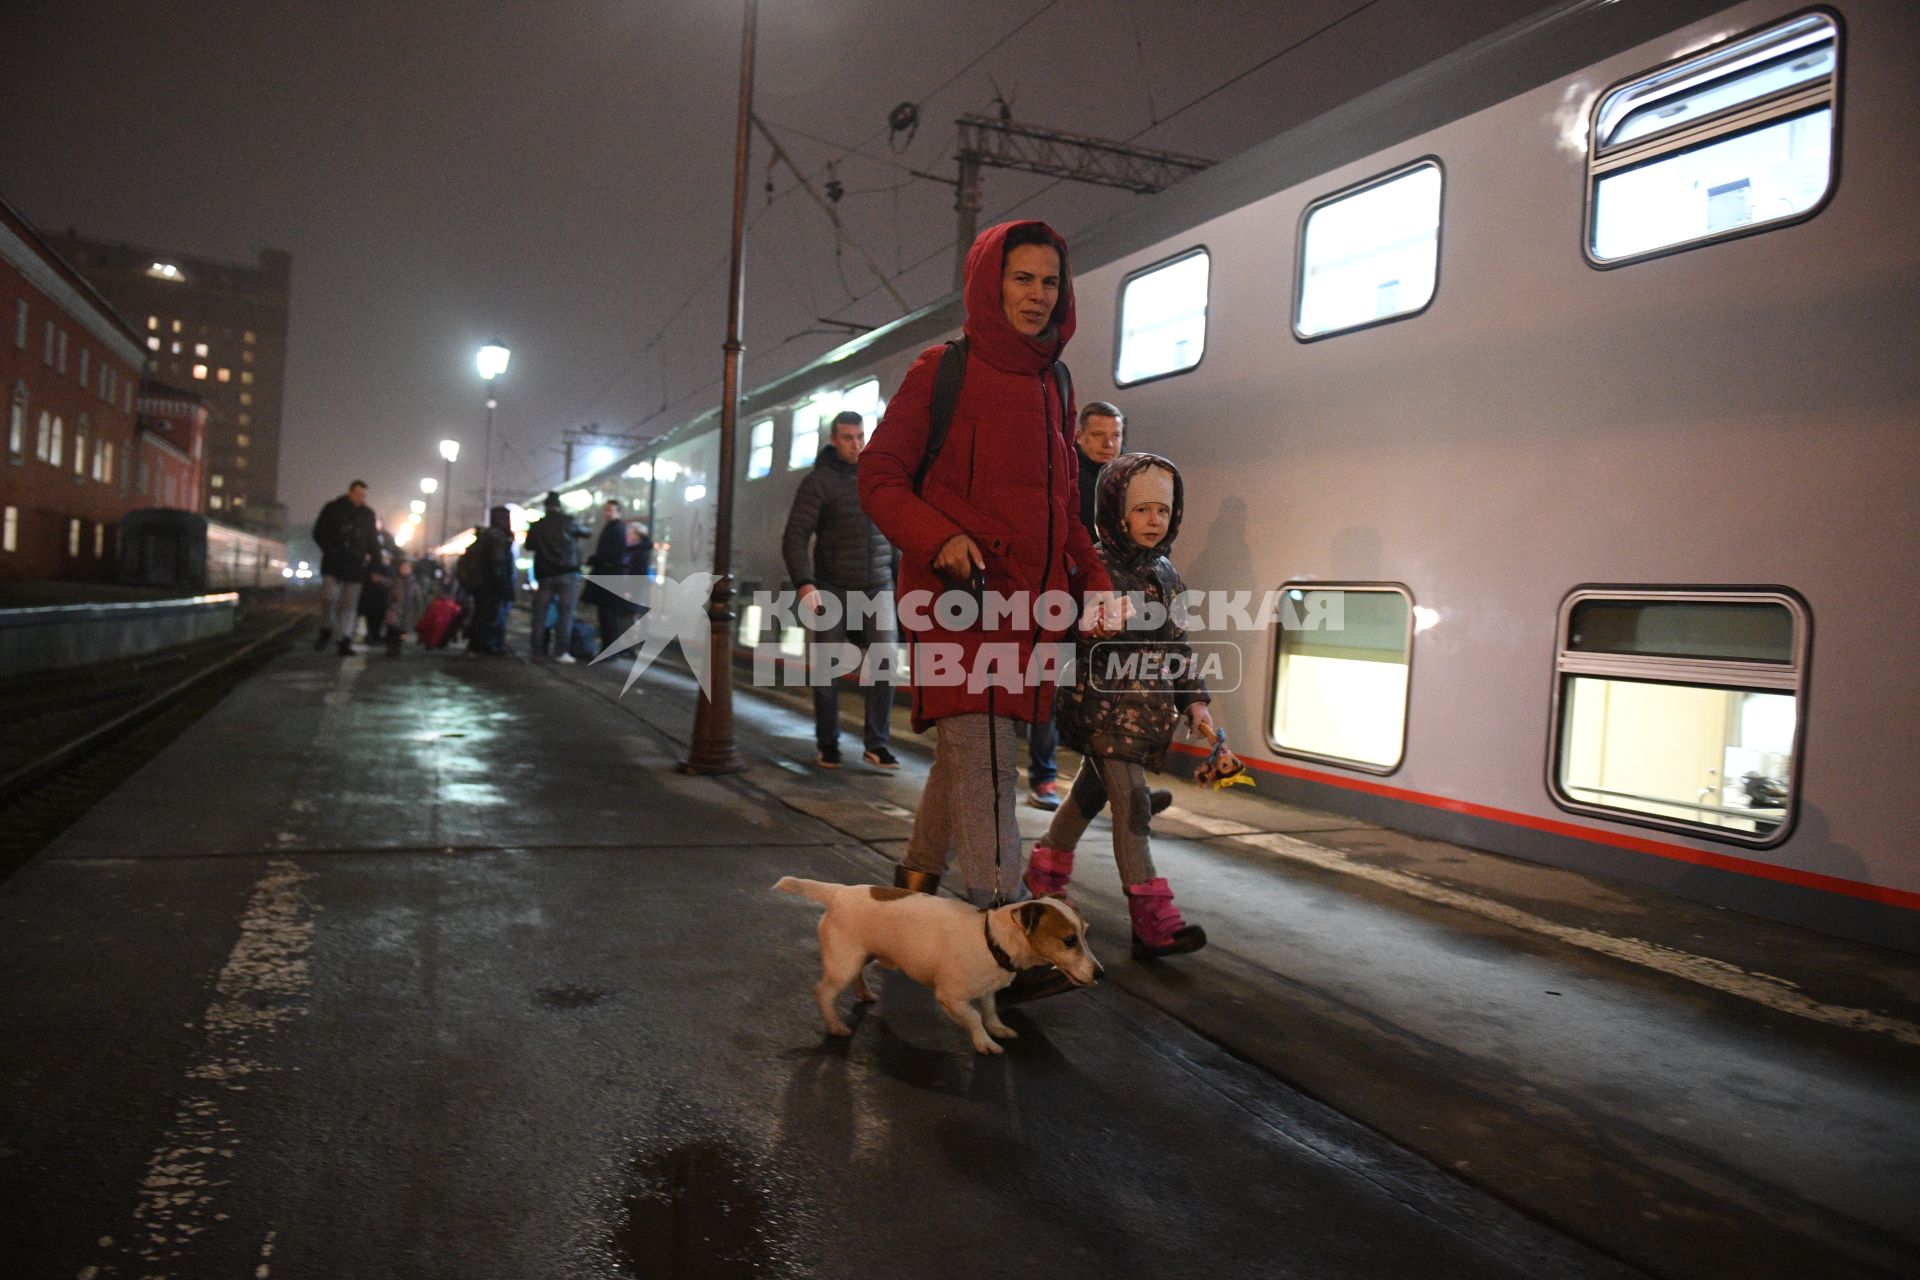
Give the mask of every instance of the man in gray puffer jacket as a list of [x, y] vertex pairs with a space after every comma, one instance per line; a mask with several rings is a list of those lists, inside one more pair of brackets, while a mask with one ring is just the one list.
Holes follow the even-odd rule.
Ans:
[[[821, 659], [828, 647], [851, 643], [866, 653], [871, 667], [873, 645], [892, 646], [896, 640], [892, 595], [898, 553], [861, 509], [858, 488], [858, 459], [866, 439], [864, 421], [859, 413], [846, 411], [833, 418], [829, 442], [796, 493], [783, 538], [783, 556], [805, 614], [825, 608], [828, 625], [809, 628], [810, 677], [813, 682], [819, 767], [836, 768], [840, 765], [837, 693]], [[897, 768], [898, 762], [888, 747], [894, 687], [891, 673], [866, 680], [865, 762], [883, 769]], [[878, 616], [848, 619], [849, 593], [881, 606]]]

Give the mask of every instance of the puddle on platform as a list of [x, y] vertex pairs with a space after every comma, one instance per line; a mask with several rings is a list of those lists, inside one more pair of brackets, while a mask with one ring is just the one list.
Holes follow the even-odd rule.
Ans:
[[635, 1160], [613, 1243], [616, 1254], [634, 1280], [715, 1280], [800, 1274], [788, 1226], [770, 1189], [761, 1185], [745, 1157], [721, 1140], [693, 1140]]

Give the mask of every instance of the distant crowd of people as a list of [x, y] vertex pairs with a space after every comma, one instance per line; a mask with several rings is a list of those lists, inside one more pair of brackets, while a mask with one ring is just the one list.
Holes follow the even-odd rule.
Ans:
[[[321, 551], [322, 607], [316, 652], [335, 646], [341, 656], [353, 656], [363, 620], [365, 642], [399, 656], [409, 634], [423, 647], [442, 648], [464, 636], [469, 656], [507, 655], [507, 620], [521, 582], [509, 507], [493, 506], [484, 525], [473, 528], [471, 542], [450, 566], [431, 556], [406, 557], [367, 503], [367, 483], [354, 479], [344, 494], [324, 505], [312, 532]], [[582, 598], [583, 543], [596, 540], [588, 565], [595, 574], [643, 577], [652, 574], [653, 546], [645, 524], [624, 519], [618, 501], [606, 501], [598, 534], [567, 513], [557, 493], [547, 494], [542, 517], [528, 528], [524, 549], [532, 560], [531, 655], [569, 663], [588, 658], [618, 638], [638, 613], [640, 607], [598, 585], [588, 594], [598, 613], [598, 628], [576, 627], [574, 614]]]

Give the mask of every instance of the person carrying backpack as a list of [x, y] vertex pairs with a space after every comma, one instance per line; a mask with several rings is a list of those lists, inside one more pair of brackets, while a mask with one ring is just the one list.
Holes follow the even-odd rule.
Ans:
[[[1057, 644], [1067, 631], [1044, 627], [1038, 596], [1065, 590], [1088, 598], [1082, 625], [1112, 622], [1111, 583], [1079, 518], [1078, 470], [1071, 438], [1076, 414], [1060, 355], [1075, 329], [1074, 304], [1065, 240], [1043, 222], [1005, 223], [982, 232], [970, 250], [964, 277], [964, 345], [929, 348], [910, 367], [859, 462], [860, 503], [881, 532], [900, 550], [900, 619], [909, 636], [915, 730], [938, 725], [935, 760], [896, 884], [934, 893], [945, 870], [949, 845], [957, 851], [969, 898], [980, 905], [1020, 897], [1023, 863], [1014, 809], [1016, 791], [1014, 722], [1038, 723], [1051, 715], [1054, 680], [1034, 671], [1030, 660], [1038, 646]], [[912, 606], [956, 585], [1026, 600], [1026, 617], [954, 630]], [[1013, 682], [954, 680], [937, 658], [956, 655], [964, 671], [1005, 670], [1004, 658], [1018, 655]]]

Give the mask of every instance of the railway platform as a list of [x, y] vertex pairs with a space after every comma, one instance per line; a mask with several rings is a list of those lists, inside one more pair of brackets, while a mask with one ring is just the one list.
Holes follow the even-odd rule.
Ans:
[[[1156, 857], [1213, 945], [1172, 963], [1134, 963], [1101, 822], [1087, 835], [1076, 885], [1110, 980], [1006, 1015], [1021, 1034], [1003, 1058], [977, 1057], [918, 986], [888, 973], [848, 1041], [823, 1037], [812, 1001], [815, 909], [768, 890], [780, 875], [879, 882], [902, 847], [929, 758], [902, 726], [900, 772], [813, 769], [811, 716], [798, 697], [741, 689], [736, 706], [743, 775], [684, 776], [692, 682], [661, 664], [621, 698], [625, 662], [576, 667], [414, 652], [342, 659], [300, 649], [253, 676], [1, 888], [0, 1199], [10, 1274], [57, 1277], [971, 1276], [1006, 1269], [1062, 1276], [1898, 1276], [1920, 1255], [1920, 962], [1897, 955], [1234, 793], [1204, 794], [1183, 783], [1156, 829]], [[1046, 815], [1021, 809], [1029, 839]]]

